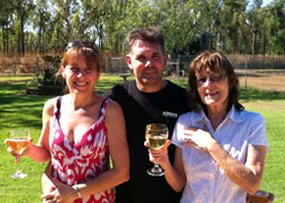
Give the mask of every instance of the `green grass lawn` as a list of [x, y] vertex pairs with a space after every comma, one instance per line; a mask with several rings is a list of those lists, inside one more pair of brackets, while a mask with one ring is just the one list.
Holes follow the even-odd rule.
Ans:
[[[0, 165], [0, 203], [41, 202], [41, 188], [40, 181], [41, 175], [45, 168], [46, 164], [42, 164], [31, 161], [29, 158], [22, 158], [21, 167], [25, 173], [30, 175], [24, 179], [12, 179], [8, 176], [16, 171], [16, 165], [14, 159], [6, 150], [7, 146], [3, 143], [10, 129], [16, 129], [27, 128], [31, 130], [32, 136], [35, 143], [38, 140], [41, 128], [41, 113], [44, 102], [51, 97], [43, 96], [25, 96], [26, 81], [31, 78], [13, 78], [13, 82], [9, 82], [9, 77], [8, 79], [0, 77], [0, 104], [0, 144], [0, 150], [1, 154]], [[249, 88], [246, 91], [241, 89], [241, 100], [243, 105], [248, 109], [253, 111], [262, 113], [265, 118], [267, 127], [267, 136], [271, 149], [267, 156], [265, 169], [261, 189], [275, 193], [275, 202], [285, 202], [285, 173], [284, 166], [285, 160], [284, 156], [285, 152], [285, 93], [277, 92], [262, 91]], [[102, 75], [95, 89], [100, 95], [115, 84], [121, 83], [124, 81], [117, 76], [110, 76]], [[186, 78], [175, 82], [182, 86], [187, 87]]]

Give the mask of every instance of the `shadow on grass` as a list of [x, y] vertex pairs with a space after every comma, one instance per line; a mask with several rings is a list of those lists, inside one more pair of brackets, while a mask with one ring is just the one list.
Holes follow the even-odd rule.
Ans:
[[20, 81], [15, 81], [11, 82], [1, 82], [0, 85], [0, 129], [9, 128], [13, 128], [13, 126], [41, 128], [41, 119], [42, 109], [44, 102], [50, 97], [46, 96], [28, 96], [24, 94], [26, 89], [26, 82]]
[[3, 82], [0, 82], [1, 91], [8, 91], [13, 90], [11, 91], [15, 91], [19, 90], [18, 91], [22, 90], [22, 91], [26, 89], [26, 82], [28, 81], [7, 81]]
[[262, 90], [257, 89], [253, 88], [246, 88], [248, 89], [241, 88], [240, 91], [240, 98], [241, 100], [250, 101], [262, 100], [264, 101], [281, 100], [285, 100], [285, 92], [274, 91]]
[[0, 93], [0, 128], [10, 128], [14, 126], [29, 127], [41, 128], [41, 117], [43, 104], [46, 99], [42, 97], [43, 98], [32, 98], [27, 96], [13, 95], [8, 95], [2, 94]]

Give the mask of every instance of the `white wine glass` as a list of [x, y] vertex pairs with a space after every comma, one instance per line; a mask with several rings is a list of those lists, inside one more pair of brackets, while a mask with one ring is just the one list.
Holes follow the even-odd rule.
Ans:
[[[25, 149], [27, 149], [31, 142], [31, 140], [30, 131], [26, 129], [22, 130], [13, 130], [9, 131], [8, 136], [8, 137], [5, 141], [6, 145], [7, 143], [11, 150], [12, 151], [13, 151], [20, 155], [24, 152]], [[20, 167], [20, 157], [19, 160], [17, 162], [17, 169], [16, 173], [11, 175], [10, 177], [13, 178], [24, 178], [28, 176], [27, 174], [23, 173], [22, 172], [19, 167]]]
[[[166, 125], [161, 123], [151, 123], [146, 126], [146, 130], [145, 135], [146, 140], [149, 144], [152, 149], [157, 150], [162, 149], [165, 144], [168, 138], [169, 131]], [[165, 172], [159, 165], [160, 164], [155, 163], [153, 168], [147, 170], [147, 173], [152, 176], [162, 176], [166, 173]]]

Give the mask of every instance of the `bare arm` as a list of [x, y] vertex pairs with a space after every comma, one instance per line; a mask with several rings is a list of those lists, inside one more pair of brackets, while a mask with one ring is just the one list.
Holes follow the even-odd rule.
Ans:
[[45, 103], [42, 115], [42, 128], [41, 135], [39, 141], [37, 145], [31, 143], [27, 149], [21, 154], [17, 154], [14, 150], [13, 152], [9, 147], [8, 150], [12, 155], [16, 157], [18, 159], [22, 156], [28, 156], [35, 161], [40, 162], [45, 162], [49, 161], [50, 157], [50, 152], [48, 140], [49, 140], [49, 123], [51, 118], [53, 114], [53, 109], [54, 107], [53, 100], [49, 100]]
[[188, 141], [184, 144], [189, 145], [194, 145], [200, 149], [208, 152], [224, 171], [227, 176], [234, 182], [246, 191], [251, 194], [255, 193], [258, 189], [260, 185], [263, 173], [265, 159], [266, 153], [266, 146], [253, 146], [249, 145], [247, 153], [246, 163], [244, 165], [235, 159], [211, 136], [209, 132], [199, 129], [191, 128], [186, 134], [188, 137]]
[[42, 187], [42, 191], [43, 195], [47, 194], [55, 190], [56, 188], [56, 186], [54, 182], [53, 183], [52, 170], [52, 166], [50, 162], [46, 168], [45, 172], [43, 173], [41, 181]]
[[29, 147], [23, 154], [28, 156], [35, 161], [40, 162], [46, 162], [50, 160], [49, 138], [49, 126], [50, 120], [53, 115], [53, 111], [55, 102], [54, 99], [47, 101], [44, 106], [42, 116], [42, 128], [40, 138], [37, 145], [31, 144]]
[[[149, 148], [150, 155], [150, 159], [153, 163], [157, 163], [166, 171], [165, 176], [166, 179], [168, 183], [175, 191], [179, 192], [184, 188], [186, 180], [182, 158], [182, 149], [176, 146], [174, 165], [172, 166], [169, 160], [167, 147], [171, 144], [170, 140], [168, 140], [165, 146], [160, 150], [153, 150]], [[146, 143], [146, 146], [149, 147], [149, 143]]]
[[248, 146], [247, 159], [245, 165], [242, 164], [231, 156], [230, 156], [226, 150], [217, 143], [215, 143], [209, 150], [209, 152], [213, 158], [219, 165], [223, 169], [225, 173], [230, 179], [241, 187], [246, 191], [251, 194], [255, 193], [258, 189], [260, 185], [262, 178], [266, 153], [266, 146]]

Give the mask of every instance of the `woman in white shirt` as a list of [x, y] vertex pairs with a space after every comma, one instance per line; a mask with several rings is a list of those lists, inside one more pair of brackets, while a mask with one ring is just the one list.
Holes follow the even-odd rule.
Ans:
[[238, 79], [231, 64], [225, 56], [218, 52], [205, 51], [194, 59], [189, 68], [189, 89], [194, 110], [185, 114], [180, 116], [177, 122], [171, 142], [176, 145], [176, 150], [175, 163], [171, 165], [167, 153], [167, 148], [170, 144], [170, 140], [162, 150], [155, 150], [149, 149], [151, 161], [160, 164], [162, 168], [166, 171], [165, 177], [170, 186], [177, 191], [181, 191], [184, 187], [183, 195], [180, 202], [199, 202], [203, 203], [218, 202], [226, 202], [235, 203], [246, 202], [246, 193], [252, 194], [256, 192], [260, 185], [263, 173], [265, 159], [268, 146], [264, 119], [261, 114], [246, 111], [242, 105], [238, 102], [239, 96], [238, 83]]

